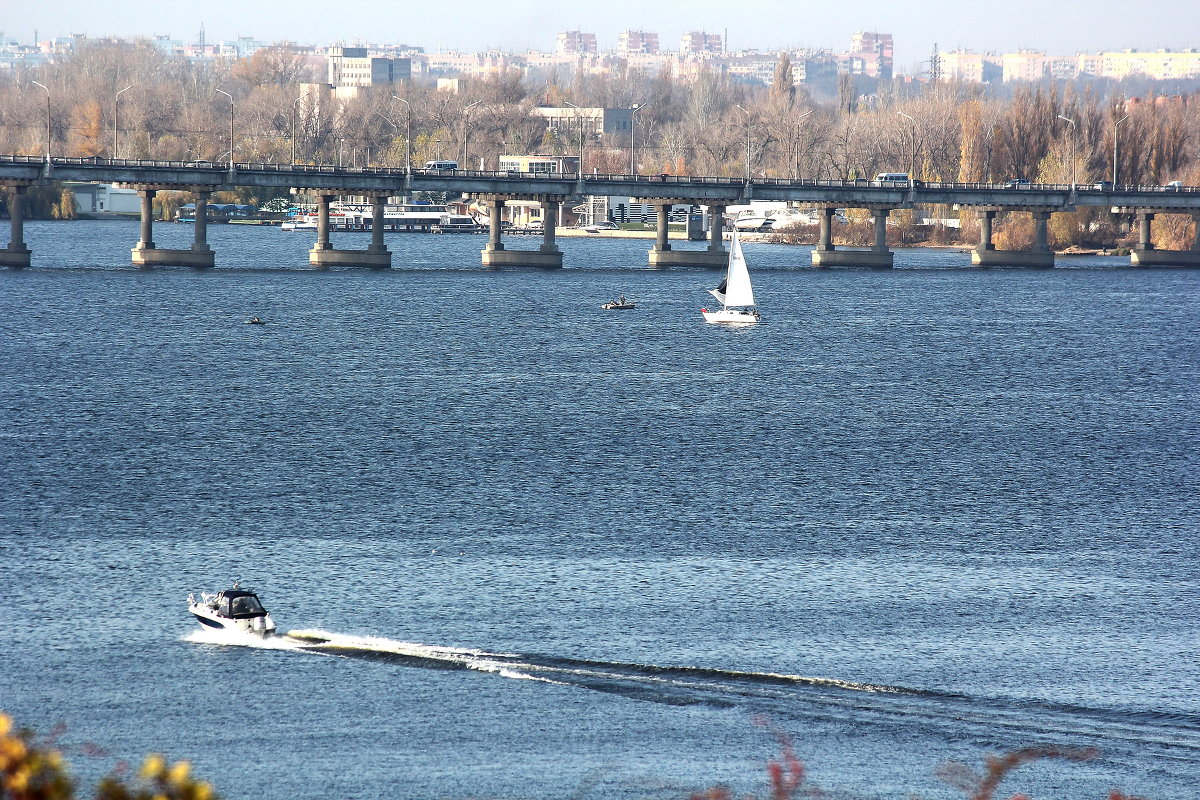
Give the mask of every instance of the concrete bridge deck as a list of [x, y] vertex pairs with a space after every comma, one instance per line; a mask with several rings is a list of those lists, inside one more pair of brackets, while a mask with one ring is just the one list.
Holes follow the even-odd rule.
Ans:
[[[213, 257], [205, 239], [204, 224], [197, 225], [197, 240], [191, 251], [154, 251], [149, 218], [154, 192], [177, 189], [194, 193], [200, 207], [211, 192], [242, 187], [303, 190], [318, 196], [327, 219], [329, 201], [341, 194], [370, 196], [379, 215], [385, 198], [425, 191], [460, 193], [486, 200], [496, 213], [505, 200], [539, 201], [549, 209], [569, 199], [590, 196], [628, 196], [659, 205], [659, 236], [650, 255], [650, 264], [722, 264], [725, 252], [719, 236], [721, 215], [727, 206], [758, 200], [789, 201], [823, 208], [822, 232], [813, 263], [891, 266], [885, 230], [887, 213], [896, 209], [939, 204], [977, 210], [984, 228], [973, 262], [1053, 265], [1053, 254], [1046, 245], [1045, 226], [1050, 214], [1085, 207], [1102, 207], [1138, 216], [1140, 241], [1132, 263], [1200, 265], [1200, 236], [1189, 252], [1155, 251], [1150, 247], [1149, 220], [1156, 214], [1188, 214], [1200, 220], [1200, 187], [1094, 186], [1027, 184], [1012, 186], [978, 183], [883, 181], [806, 181], [775, 178], [747, 180], [721, 177], [617, 175], [539, 174], [477, 170], [349, 168], [326, 165], [191, 162], [0, 155], [0, 186], [18, 198], [28, 186], [58, 180], [115, 183], [138, 189], [143, 196], [142, 240], [134, 250], [135, 263], [210, 265]], [[677, 202], [710, 206], [715, 230], [707, 250], [672, 253], [666, 238], [666, 209]], [[868, 251], [835, 249], [828, 217], [834, 208], [869, 208], [876, 225], [875, 246]], [[991, 246], [991, 220], [998, 211], [1027, 211], [1035, 216], [1035, 254], [1008, 254]], [[484, 263], [561, 265], [562, 256], [549, 225], [538, 251], [504, 251], [497, 213], [493, 214], [494, 229], [483, 255]], [[383, 246], [381, 225], [369, 251], [340, 251], [330, 248], [327, 227], [316, 244], [312, 263], [390, 265], [390, 255]], [[13, 235], [7, 250], [0, 251], [0, 266], [29, 264], [29, 252], [22, 239], [20, 201], [14, 202]]]

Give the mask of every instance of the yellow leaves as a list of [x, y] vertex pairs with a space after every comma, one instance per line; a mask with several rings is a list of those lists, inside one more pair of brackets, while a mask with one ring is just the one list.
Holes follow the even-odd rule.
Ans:
[[162, 776], [165, 770], [165, 761], [161, 755], [153, 754], [146, 758], [140, 771], [140, 775], [143, 779], [150, 780], [157, 780]]
[[[0, 712], [0, 800], [72, 800], [75, 791], [68, 777], [65, 761], [59, 751], [35, 744], [27, 730], [12, 734], [12, 719]], [[95, 792], [96, 800], [219, 800], [211, 784], [191, 778], [191, 764], [184, 759], [170, 764], [161, 754], [151, 754], [145, 759], [139, 772], [139, 780], [126, 783], [118, 771], [102, 779]]]

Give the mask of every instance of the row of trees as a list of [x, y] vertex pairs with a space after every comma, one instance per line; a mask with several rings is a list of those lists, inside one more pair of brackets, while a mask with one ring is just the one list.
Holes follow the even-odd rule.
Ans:
[[[748, 138], [751, 172], [757, 176], [845, 179], [885, 171], [907, 171], [928, 180], [990, 181], [1017, 177], [1050, 182], [1110, 180], [1115, 167], [1121, 183], [1159, 184], [1196, 175], [1198, 105], [1182, 97], [1134, 97], [1049, 85], [1022, 86], [1006, 99], [989, 98], [975, 85], [882, 83], [870, 97], [859, 96], [852, 77], [843, 75], [836, 98], [821, 102], [789, 84], [793, 68], [783, 55], [772, 89], [737, 84], [711, 70], [685, 82], [666, 72], [649, 79], [618, 75], [549, 75], [535, 82], [514, 70], [474, 82], [457, 95], [414, 83], [340, 102], [300, 87], [318, 78], [321, 68], [284, 46], [265, 49], [244, 60], [195, 63], [163, 55], [147, 44], [86, 44], [73, 55], [35, 69], [14, 72], [0, 83], [0, 152], [41, 154], [48, 141], [53, 154], [220, 161], [229, 158], [230, 93], [234, 110], [234, 148], [238, 160], [273, 162], [299, 161], [402, 167], [410, 131], [415, 161], [445, 158], [492, 167], [502, 151], [576, 153], [577, 142], [547, 132], [544, 120], [529, 114], [535, 105], [627, 107], [640, 103], [635, 125], [640, 171], [738, 176], [746, 169]], [[587, 141], [585, 170], [627, 171], [629, 135]]]

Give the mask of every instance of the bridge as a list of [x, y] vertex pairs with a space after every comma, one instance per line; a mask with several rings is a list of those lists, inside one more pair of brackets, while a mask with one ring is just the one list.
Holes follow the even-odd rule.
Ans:
[[[649, 265], [721, 266], [728, 258], [723, 241], [723, 219], [727, 206], [758, 200], [791, 201], [819, 209], [820, 235], [811, 260], [815, 266], [893, 266], [893, 255], [886, 242], [886, 218], [894, 210], [938, 203], [976, 212], [980, 222], [980, 241], [970, 256], [974, 264], [1052, 267], [1055, 255], [1048, 245], [1047, 227], [1051, 214], [1099, 206], [1137, 217], [1139, 240], [1130, 257], [1134, 265], [1200, 266], [1200, 235], [1186, 251], [1155, 250], [1150, 237], [1151, 220], [1158, 214], [1190, 214], [1200, 231], [1200, 187], [1093, 186], [889, 181], [801, 181], [777, 178], [747, 180], [716, 177], [522, 173], [475, 170], [348, 168], [325, 165], [193, 162], [0, 155], [0, 190], [10, 193], [11, 238], [7, 248], [0, 251], [0, 266], [30, 266], [32, 255], [23, 238], [23, 195], [29, 186], [56, 181], [110, 182], [137, 190], [141, 200], [141, 233], [132, 255], [133, 264], [213, 267], [216, 255], [207, 242], [206, 207], [212, 192], [244, 187], [297, 190], [318, 196], [318, 238], [308, 255], [311, 266], [351, 265], [389, 268], [392, 255], [384, 243], [384, 210], [388, 198], [424, 191], [460, 193], [488, 203], [490, 213], [489, 241], [481, 253], [483, 266], [521, 265], [558, 267], [564, 262], [553, 224], [546, 225], [538, 250], [512, 250], [503, 243], [501, 217], [505, 201], [541, 202], [546, 220], [555, 221], [560, 203], [589, 196], [629, 196], [657, 206], [656, 242], [649, 252]], [[155, 247], [151, 204], [157, 191], [189, 191], [196, 199], [195, 239], [189, 250], [171, 250]], [[329, 207], [339, 195], [363, 196], [372, 199], [372, 243], [364, 250], [333, 249], [330, 239]], [[708, 244], [705, 250], [673, 250], [667, 236], [669, 210], [676, 204], [705, 205], [711, 215]], [[1036, 234], [1031, 251], [997, 251], [992, 241], [992, 221], [1002, 211], [1030, 212]], [[832, 232], [836, 209], [866, 208], [874, 222], [874, 245], [866, 250], [834, 247]]]

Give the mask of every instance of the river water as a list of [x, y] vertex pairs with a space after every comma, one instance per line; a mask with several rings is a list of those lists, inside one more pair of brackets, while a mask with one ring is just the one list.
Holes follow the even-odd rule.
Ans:
[[[962, 797], [937, 774], [949, 760], [980, 769], [986, 755], [1039, 744], [1097, 748], [1088, 762], [1043, 761], [1017, 770], [1001, 788], [1061, 800], [1105, 798], [1111, 788], [1165, 800], [1195, 798], [1200, 784], [1200, 486], [1200, 272], [1131, 269], [1118, 258], [1062, 258], [1056, 270], [976, 270], [956, 251], [900, 250], [894, 271], [809, 269], [807, 247], [745, 245], [764, 323], [740, 330], [704, 325], [698, 312], [718, 274], [700, 269], [648, 270], [645, 240], [562, 239], [568, 267], [558, 271], [481, 269], [482, 236], [389, 234], [395, 269], [314, 271], [304, 267], [309, 235], [227, 225], [209, 229], [219, 268], [138, 270], [128, 265], [136, 222], [28, 223], [35, 268], [0, 274], [0, 708], [43, 733], [64, 722], [63, 745], [83, 782], [152, 750], [187, 759], [228, 798], [671, 798], [719, 783], [764, 795], [775, 730], [791, 737], [811, 784], [837, 798]], [[283, 631], [307, 632], [266, 646], [201, 634], [185, 611], [188, 592], [224, 588], [239, 577], [258, 590]], [[189, 227], [157, 225], [159, 246], [187, 247]], [[639, 302], [632, 312], [602, 312], [598, 305], [621, 293]], [[334, 245], [366, 246], [367, 236], [342, 234]]]

